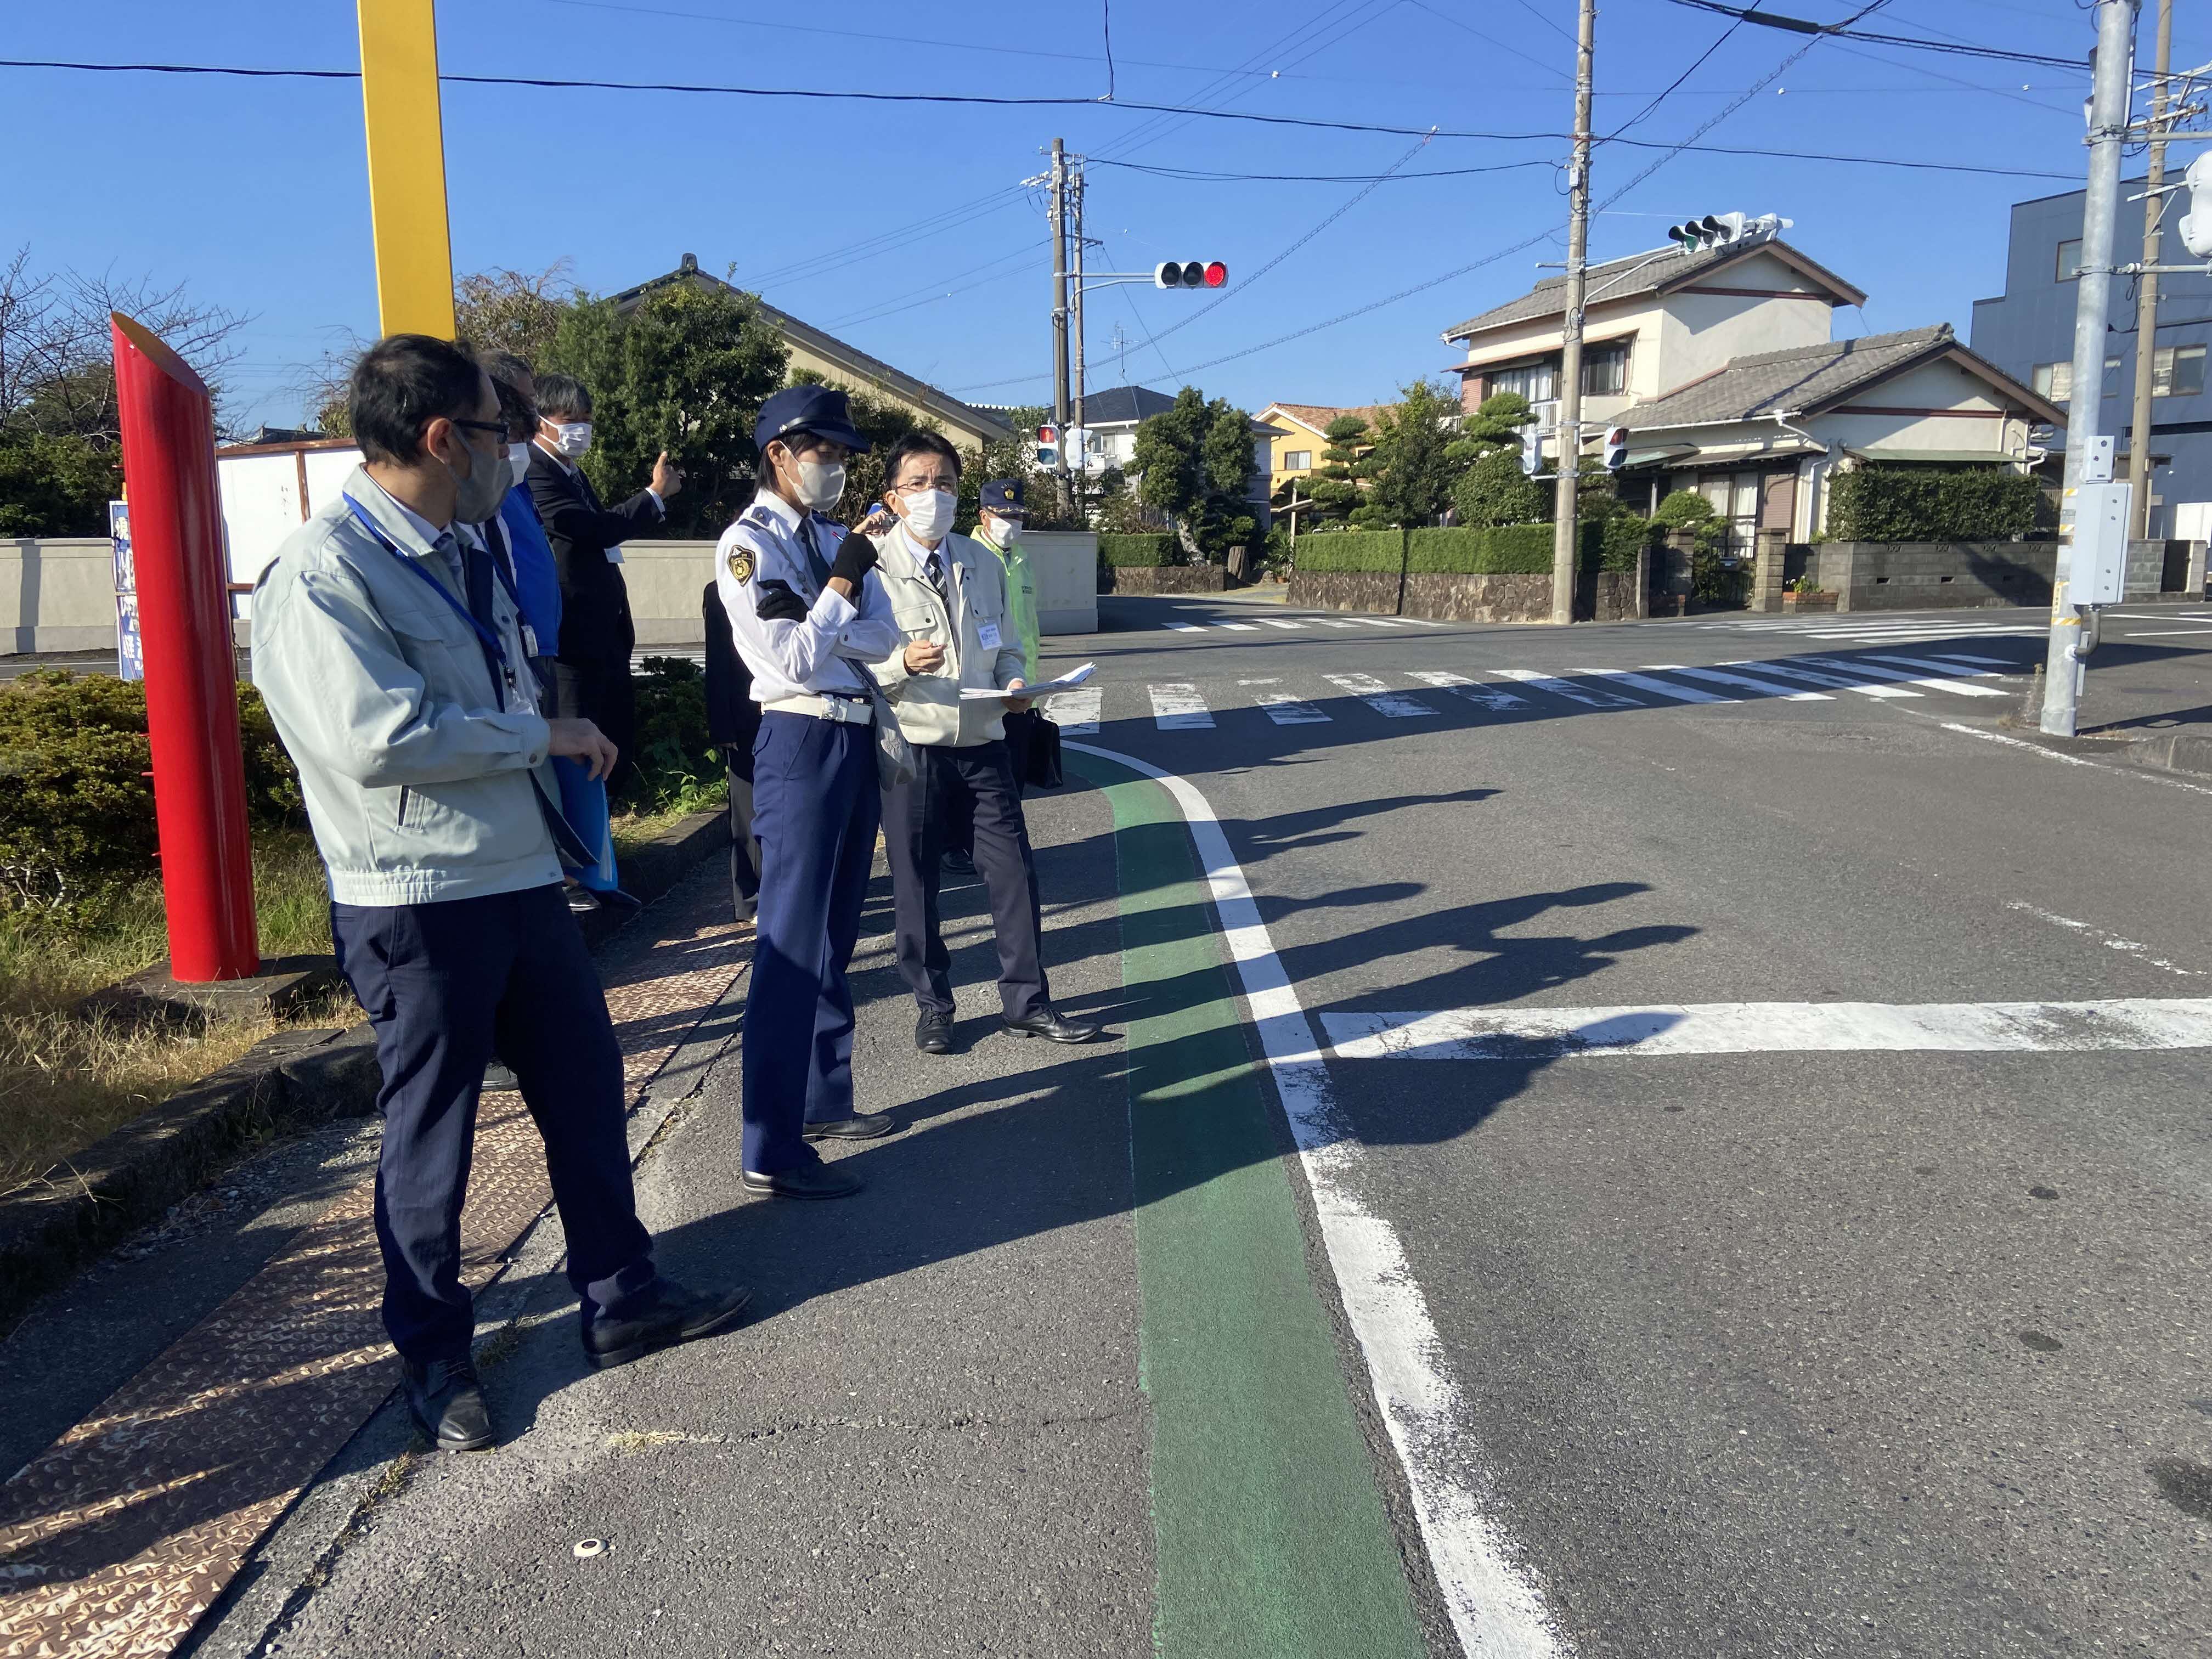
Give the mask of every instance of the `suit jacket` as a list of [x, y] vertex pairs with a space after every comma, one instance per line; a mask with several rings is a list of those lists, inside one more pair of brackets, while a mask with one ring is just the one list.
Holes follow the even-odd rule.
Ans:
[[627, 662], [635, 646], [635, 631], [621, 567], [607, 559], [607, 550], [659, 525], [663, 515], [649, 493], [642, 491], [612, 508], [605, 507], [583, 472], [569, 471], [533, 442], [526, 482], [552, 551], [562, 601], [559, 658], [572, 663]]
[[752, 745], [760, 724], [761, 708], [752, 697], [752, 677], [737, 651], [732, 629], [716, 582], [707, 583], [702, 597], [705, 642], [703, 666], [709, 742], [727, 750], [728, 759], [742, 778], [752, 779]]

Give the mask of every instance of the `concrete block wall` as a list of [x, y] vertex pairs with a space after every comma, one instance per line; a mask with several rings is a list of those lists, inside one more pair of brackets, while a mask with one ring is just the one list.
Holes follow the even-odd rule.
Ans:
[[85, 538], [0, 539], [0, 653], [68, 652], [113, 649], [117, 641], [112, 551], [110, 541], [106, 537]]

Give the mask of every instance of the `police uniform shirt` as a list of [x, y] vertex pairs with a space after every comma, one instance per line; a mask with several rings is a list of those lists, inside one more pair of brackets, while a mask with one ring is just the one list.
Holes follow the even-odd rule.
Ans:
[[860, 664], [884, 660], [905, 643], [882, 586], [872, 571], [862, 580], [857, 605], [826, 586], [808, 554], [805, 538], [811, 537], [823, 573], [834, 562], [844, 529], [818, 514], [805, 514], [771, 491], [763, 490], [716, 544], [716, 582], [737, 649], [753, 678], [752, 699], [764, 706], [796, 695], [866, 694], [870, 688]]

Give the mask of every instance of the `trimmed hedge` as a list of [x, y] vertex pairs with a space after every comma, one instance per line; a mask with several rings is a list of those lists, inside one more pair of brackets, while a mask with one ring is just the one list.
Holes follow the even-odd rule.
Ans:
[[1320, 533], [1301, 539], [1295, 559], [1296, 568], [1310, 573], [1347, 572], [1397, 574], [1404, 568], [1405, 532], [1394, 530], [1376, 532], [1340, 532]]
[[1832, 474], [1830, 480], [1827, 533], [1832, 539], [1897, 543], [2002, 540], [2033, 531], [2040, 488], [2035, 477], [1996, 465], [1939, 466], [1869, 464]]
[[1110, 567], [1156, 567], [1182, 565], [1188, 562], [1177, 536], [1171, 533], [1101, 533], [1097, 537], [1099, 562]]
[[[1406, 567], [1407, 572], [1462, 574], [1549, 574], [1553, 568], [1554, 528], [1549, 522], [1483, 527], [1431, 527], [1410, 532]], [[1580, 561], [1583, 568], [1632, 568], [1640, 539], [1625, 542], [1626, 562], [1607, 537], [1611, 526], [1585, 523], [1578, 526]]]

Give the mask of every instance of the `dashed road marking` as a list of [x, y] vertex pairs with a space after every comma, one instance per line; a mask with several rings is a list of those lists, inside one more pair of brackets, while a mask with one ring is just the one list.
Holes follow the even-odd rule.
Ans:
[[1157, 728], [1164, 730], [1175, 730], [1212, 728], [1216, 721], [1194, 686], [1188, 684], [1153, 684], [1147, 688]]
[[1323, 675], [1328, 683], [1355, 696], [1382, 714], [1393, 718], [1434, 716], [1438, 711], [1413, 696], [1392, 690], [1382, 681], [1369, 674]]

